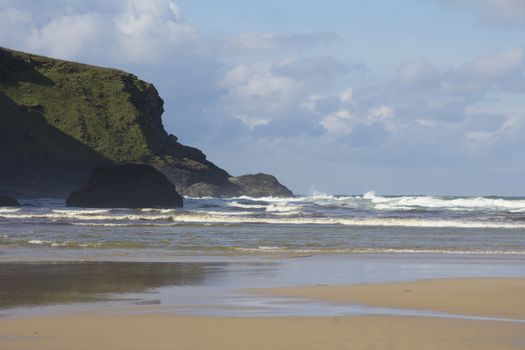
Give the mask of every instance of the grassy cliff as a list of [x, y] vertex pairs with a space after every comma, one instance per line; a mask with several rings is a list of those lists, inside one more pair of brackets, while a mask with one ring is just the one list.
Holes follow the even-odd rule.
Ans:
[[220, 185], [226, 182], [230, 175], [207, 160], [202, 151], [179, 144], [175, 136], [167, 134], [162, 125], [163, 102], [153, 85], [140, 80], [134, 75], [118, 70], [98, 67], [58, 60], [0, 48], [0, 158], [2, 169], [0, 176], [0, 192], [20, 196], [44, 195], [63, 196], [82, 183], [88, 174], [97, 164], [114, 162], [118, 163], [131, 162], [152, 164], [166, 173], [181, 192], [193, 183], [204, 182]]
[[165, 174], [175, 185], [178, 193], [196, 196], [234, 196], [243, 195], [266, 196], [291, 196], [291, 192], [271, 176], [263, 174], [247, 175], [236, 178], [206, 159], [205, 155], [198, 149], [180, 144], [175, 136], [167, 133], [162, 124], [163, 102], [154, 86], [127, 72], [60, 60], [14, 51], [0, 47], [0, 194], [22, 197], [65, 197], [72, 191], [78, 189], [97, 165], [116, 163], [143, 163], [152, 165]]

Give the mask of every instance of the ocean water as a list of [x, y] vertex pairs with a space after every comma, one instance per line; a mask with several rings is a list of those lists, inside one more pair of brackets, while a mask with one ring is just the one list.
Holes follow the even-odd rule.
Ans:
[[381, 196], [371, 192], [363, 195], [339, 196], [319, 195], [288, 198], [185, 198], [185, 209], [94, 209], [66, 208], [62, 200], [43, 199], [21, 201], [33, 205], [20, 208], [0, 208], [0, 261], [19, 260], [87, 260], [91, 259], [126, 260], [171, 260], [184, 256], [245, 256], [249, 255], [276, 256], [377, 253], [400, 254], [440, 254], [525, 255], [525, 198], [484, 197], [392, 196]]

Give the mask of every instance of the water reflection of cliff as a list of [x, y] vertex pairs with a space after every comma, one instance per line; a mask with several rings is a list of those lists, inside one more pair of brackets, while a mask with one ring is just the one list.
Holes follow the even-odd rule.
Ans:
[[99, 262], [61, 262], [57, 263], [0, 263], [0, 309], [22, 306], [60, 304], [75, 302], [89, 302], [106, 300], [110, 298], [110, 293], [139, 293], [154, 288], [173, 285], [194, 285], [203, 283], [210, 275], [220, 273], [225, 264], [219, 263], [199, 263], [195, 262], [181, 263]]

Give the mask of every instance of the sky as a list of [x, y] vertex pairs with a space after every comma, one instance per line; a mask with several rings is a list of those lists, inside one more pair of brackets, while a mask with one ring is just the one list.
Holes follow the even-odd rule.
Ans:
[[271, 173], [296, 193], [356, 194], [371, 191], [381, 194], [492, 195], [525, 196], [525, 0], [326, 0], [322, 1], [170, 0], [0, 0], [0, 46], [65, 59], [126, 70], [155, 85], [165, 102], [164, 126], [184, 143], [202, 149], [211, 160], [234, 175], [259, 172]]

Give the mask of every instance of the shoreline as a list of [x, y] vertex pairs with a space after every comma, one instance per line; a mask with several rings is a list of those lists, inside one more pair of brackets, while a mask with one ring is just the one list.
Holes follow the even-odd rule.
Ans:
[[301, 298], [339, 303], [348, 303], [376, 307], [425, 311], [477, 317], [506, 318], [525, 322], [525, 278], [485, 277], [487, 278], [452, 278], [428, 279], [404, 282], [346, 285], [323, 285], [277, 288], [248, 289], [243, 292], [279, 297]]
[[[0, 349], [19, 350], [91, 349], [95, 347], [106, 349], [147, 349], [160, 350], [178, 348], [213, 349], [223, 350], [240, 348], [245, 349], [359, 349], [380, 348], [412, 350], [419, 349], [523, 349], [525, 342], [525, 323], [489, 320], [397, 315], [356, 315], [259, 317], [192, 316], [166, 312], [166, 306], [161, 305], [149, 306], [145, 305], [133, 308], [104, 308], [47, 315], [33, 315], [0, 318]], [[440, 298], [430, 298], [421, 291], [440, 290], [440, 295], [450, 301], [464, 301], [467, 295], [477, 295], [478, 302], [490, 297], [499, 311], [495, 314], [482, 302], [477, 304], [479, 316], [525, 316], [525, 311], [520, 296], [525, 285], [525, 278], [463, 278], [459, 279], [440, 279], [409, 282], [347, 286], [315, 286], [249, 290], [253, 292], [292, 297], [311, 298], [310, 302], [329, 299], [341, 303], [355, 303], [356, 288], [373, 300], [369, 305], [377, 307], [379, 297], [390, 305], [396, 301], [396, 290], [406, 293], [412, 301], [411, 307], [418, 309], [428, 308], [430, 302], [443, 312]], [[518, 285], [520, 289], [515, 290], [515, 295], [501, 294], [502, 290], [507, 292]], [[480, 282], [489, 288], [479, 289]], [[403, 292], [409, 287], [413, 289], [410, 293]], [[516, 315], [508, 311], [516, 310]], [[456, 309], [447, 311], [463, 311]]]
[[[215, 257], [172, 257], [172, 261], [126, 261], [18, 261], [0, 262], [0, 278], [4, 287], [0, 290], [0, 307], [13, 314], [20, 313], [20, 307], [26, 308], [25, 315], [41, 308], [54, 309], [85, 309], [84, 306], [94, 302], [101, 302], [119, 307], [128, 304], [155, 303], [168, 306], [175, 304], [190, 306], [205, 303], [209, 305], [223, 307], [264, 304], [270, 315], [296, 315], [311, 314], [328, 316], [339, 311], [335, 307], [329, 308], [334, 311], [323, 311], [321, 305], [302, 313], [300, 308], [285, 307], [284, 302], [273, 308], [267, 288], [278, 290], [300, 286], [328, 285], [328, 289], [338, 286], [370, 284], [376, 287], [386, 283], [404, 283], [408, 281], [450, 278], [525, 278], [525, 261], [506, 256], [492, 257], [458, 256], [444, 260], [440, 255], [417, 255], [368, 254], [364, 255], [315, 256], [286, 258], [262, 257], [235, 257], [231, 258]], [[246, 289], [263, 289], [260, 295], [247, 296]], [[331, 302], [345, 301], [321, 296], [320, 300]], [[380, 306], [395, 307], [399, 305], [385, 305], [379, 302]], [[306, 296], [302, 292], [292, 298]], [[367, 305], [367, 299], [359, 303]]]

